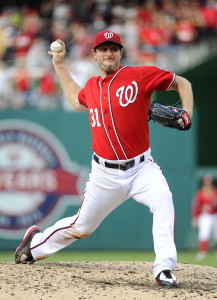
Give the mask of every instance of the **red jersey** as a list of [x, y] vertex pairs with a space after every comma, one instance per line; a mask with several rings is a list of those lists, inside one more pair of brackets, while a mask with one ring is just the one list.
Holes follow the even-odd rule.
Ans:
[[198, 217], [201, 213], [216, 214], [217, 212], [217, 189], [216, 187], [210, 195], [208, 195], [206, 194], [203, 189], [200, 189], [195, 195], [192, 207], [192, 217]]
[[174, 73], [151, 66], [133, 67], [121, 66], [117, 71], [103, 79], [100, 77], [93, 77], [88, 80], [84, 88], [78, 93], [78, 100], [80, 104], [88, 108], [89, 112], [91, 132], [92, 132], [92, 150], [99, 156], [108, 160], [126, 160], [135, 157], [148, 150], [149, 145], [148, 109], [150, 105], [151, 96], [154, 91], [166, 91], [171, 85], [176, 77]]

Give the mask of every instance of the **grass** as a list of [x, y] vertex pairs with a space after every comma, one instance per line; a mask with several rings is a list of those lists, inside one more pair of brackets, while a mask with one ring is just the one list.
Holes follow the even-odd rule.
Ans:
[[[49, 262], [68, 261], [149, 261], [153, 262], [155, 258], [154, 252], [146, 251], [87, 251], [61, 251], [43, 261]], [[206, 258], [202, 261], [197, 261], [195, 257], [197, 253], [194, 251], [178, 251], [178, 263], [190, 264], [217, 267], [217, 256], [215, 252], [209, 252]], [[14, 261], [14, 252], [0, 252], [0, 261]]]

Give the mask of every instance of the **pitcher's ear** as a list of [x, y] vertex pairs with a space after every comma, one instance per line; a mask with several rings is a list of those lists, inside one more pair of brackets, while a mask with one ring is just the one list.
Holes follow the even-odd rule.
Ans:
[[96, 51], [94, 49], [91, 51], [94, 58], [95, 60]]
[[123, 54], [123, 49], [120, 50], [121, 56], [120, 58], [122, 58]]

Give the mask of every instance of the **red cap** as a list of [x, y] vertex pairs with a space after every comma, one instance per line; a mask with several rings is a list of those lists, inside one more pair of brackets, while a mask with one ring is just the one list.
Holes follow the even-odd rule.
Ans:
[[122, 48], [123, 48], [122, 44], [121, 43], [120, 36], [118, 34], [111, 31], [104, 31], [97, 33], [95, 38], [94, 45], [94, 49], [99, 45], [106, 42], [113, 42], [117, 44]]

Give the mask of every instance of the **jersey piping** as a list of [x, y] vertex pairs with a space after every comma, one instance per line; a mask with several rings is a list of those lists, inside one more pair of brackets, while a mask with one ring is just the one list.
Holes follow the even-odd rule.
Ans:
[[113, 78], [112, 78], [108, 87], [108, 90], [109, 104], [111, 117], [114, 130], [116, 136], [120, 146], [123, 152], [126, 159], [128, 159], [128, 158], [125, 152], [121, 143], [118, 135], [117, 132], [114, 122], [114, 121], [111, 105], [110, 89], [112, 83], [115, 78], [123, 69], [127, 68], [127, 66], [124, 67], [117, 72]]
[[117, 159], [118, 160], [119, 160], [118, 156], [113, 146], [109, 136], [104, 122], [104, 118], [102, 108], [102, 101], [101, 96], [102, 92], [102, 88], [99, 81], [98, 82], [100, 89], [100, 99], [101, 115], [103, 124], [105, 132], [110, 144], [115, 155]]
[[171, 82], [166, 91], [168, 91], [169, 87], [170, 88], [174, 81], [176, 76], [176, 74], [174, 72], [173, 78]]

